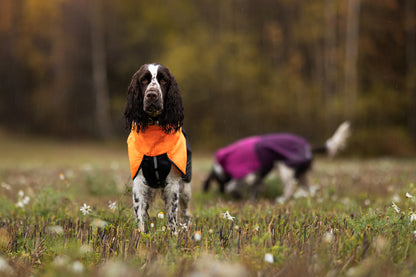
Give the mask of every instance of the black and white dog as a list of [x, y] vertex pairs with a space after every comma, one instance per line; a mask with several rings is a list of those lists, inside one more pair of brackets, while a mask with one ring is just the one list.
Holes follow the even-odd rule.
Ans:
[[215, 154], [215, 163], [210, 173], [203, 184], [203, 190], [208, 191], [211, 181], [216, 180], [220, 187], [220, 191], [228, 193], [236, 197], [240, 197], [240, 191], [243, 187], [247, 186], [251, 188], [251, 199], [255, 198], [262, 184], [264, 177], [275, 167], [277, 167], [284, 186], [284, 194], [275, 200], [281, 204], [291, 198], [298, 184], [309, 192], [308, 176], [313, 160], [313, 153], [324, 153], [330, 156], [334, 156], [337, 152], [343, 148], [350, 133], [350, 126], [349, 122], [344, 122], [338, 128], [331, 138], [327, 140], [324, 146], [319, 147], [312, 149], [310, 145], [306, 139], [292, 134], [282, 133], [277, 133], [246, 138], [240, 140], [230, 145], [220, 149]]
[[181, 96], [178, 85], [174, 77], [165, 66], [153, 63], [143, 65], [133, 76], [127, 92], [127, 100], [124, 115], [126, 122], [126, 128], [131, 131], [127, 141], [131, 174], [133, 181], [133, 200], [134, 212], [137, 217], [140, 231], [144, 231], [144, 220], [148, 215], [148, 208], [154, 198], [156, 189], [161, 189], [169, 228], [174, 231], [178, 222], [178, 208], [181, 216], [186, 218], [190, 217], [189, 208], [189, 203], [191, 196], [191, 150], [185, 134], [182, 130], [184, 116]]

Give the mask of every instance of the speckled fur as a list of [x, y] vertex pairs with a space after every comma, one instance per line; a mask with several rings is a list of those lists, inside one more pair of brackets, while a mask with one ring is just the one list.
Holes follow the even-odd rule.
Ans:
[[[166, 186], [161, 190], [163, 199], [165, 203], [165, 211], [169, 229], [175, 232], [178, 222], [178, 210], [180, 207], [180, 215], [185, 220], [189, 220], [190, 216], [189, 207], [189, 203], [191, 195], [190, 183], [183, 182], [180, 171], [173, 167], [166, 179]], [[148, 218], [148, 210], [155, 197], [155, 193], [157, 189], [154, 189], [147, 185], [141, 169], [133, 181], [133, 203], [135, 215], [137, 216], [139, 226], [139, 230], [143, 232], [145, 231], [144, 224], [145, 218]]]

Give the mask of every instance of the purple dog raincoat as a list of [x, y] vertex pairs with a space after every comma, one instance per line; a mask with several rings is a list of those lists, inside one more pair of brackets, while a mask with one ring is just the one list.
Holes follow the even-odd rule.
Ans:
[[296, 169], [309, 166], [312, 160], [312, 155], [310, 145], [304, 138], [290, 134], [269, 134], [267, 135], [249, 137], [238, 141], [230, 145], [218, 150], [215, 154], [215, 159], [222, 167], [226, 173], [234, 179], [240, 179], [253, 172], [259, 172], [264, 176], [274, 167], [274, 162], [279, 161], [283, 162], [288, 166]]
[[218, 150], [215, 154], [215, 158], [217, 162], [221, 165], [225, 172], [235, 179], [239, 179], [244, 177], [249, 173], [254, 172], [260, 169], [261, 165], [257, 154], [255, 148], [256, 143], [260, 142], [260, 136], [255, 136], [240, 140], [228, 146]]

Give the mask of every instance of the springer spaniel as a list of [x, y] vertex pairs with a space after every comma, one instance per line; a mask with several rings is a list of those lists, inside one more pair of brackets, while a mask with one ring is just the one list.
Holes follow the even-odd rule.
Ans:
[[134, 212], [137, 217], [140, 231], [145, 231], [144, 219], [148, 216], [148, 208], [154, 198], [156, 189], [161, 189], [168, 221], [168, 228], [175, 231], [178, 220], [178, 208], [182, 217], [190, 218], [189, 203], [191, 196], [191, 149], [186, 136], [182, 129], [184, 115], [181, 95], [176, 80], [166, 67], [160, 64], [144, 64], [133, 76], [127, 92], [127, 100], [124, 115], [126, 122], [126, 128], [131, 131], [127, 140], [131, 174], [133, 181], [132, 187]]
[[310, 145], [304, 138], [291, 134], [284, 134], [278, 133], [251, 137], [240, 140], [230, 145], [218, 150], [215, 154], [215, 162], [209, 175], [206, 179], [203, 185], [203, 190], [208, 191], [211, 181], [214, 180], [218, 182], [221, 192], [225, 192], [237, 198], [241, 197], [239, 190], [243, 187], [248, 185], [252, 190], [250, 199], [254, 200], [262, 184], [262, 181], [269, 172], [277, 165], [284, 187], [284, 192], [282, 196], [277, 198], [275, 202], [283, 203], [292, 197], [298, 184], [307, 190], [309, 190], [308, 180], [307, 176], [311, 168], [313, 157], [313, 153], [324, 153], [332, 157], [345, 146], [348, 137], [350, 133], [350, 126], [349, 122], [344, 122], [338, 128], [332, 137], [327, 140], [324, 146], [319, 147], [312, 149]]

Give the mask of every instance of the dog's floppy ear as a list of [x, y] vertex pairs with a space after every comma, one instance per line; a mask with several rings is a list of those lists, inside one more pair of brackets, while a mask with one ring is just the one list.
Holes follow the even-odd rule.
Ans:
[[184, 114], [182, 99], [180, 93], [179, 87], [174, 76], [169, 72], [170, 78], [170, 83], [169, 88], [166, 94], [164, 104], [164, 108], [160, 124], [163, 126], [164, 131], [168, 133], [172, 131], [177, 131], [181, 128], [183, 124]]
[[143, 93], [139, 84], [140, 72], [140, 68], [133, 76], [128, 88], [125, 108], [124, 113], [126, 128], [129, 132], [135, 123], [137, 131], [144, 130], [147, 126], [147, 118], [143, 111]]

